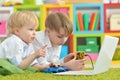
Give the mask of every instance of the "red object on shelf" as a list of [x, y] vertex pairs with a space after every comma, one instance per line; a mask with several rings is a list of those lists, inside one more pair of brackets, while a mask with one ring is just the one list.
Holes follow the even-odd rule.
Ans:
[[70, 41], [69, 45], [70, 47], [69, 48], [71, 54], [73, 51], [73, 34], [71, 34], [70, 37]]
[[[108, 8], [110, 10], [111, 9], [115, 9], [119, 8], [120, 10], [120, 4], [118, 3], [112, 3], [108, 4], [110, 3], [106, 4], [108, 3], [104, 4], [104, 32], [107, 33], [120, 32], [120, 30], [110, 30], [109, 26], [110, 27], [111, 26], [107, 23], [110, 23], [108, 22], [109, 20], [107, 18], [108, 15], [107, 14]], [[113, 13], [116, 14], [118, 13]]]
[[92, 13], [91, 17], [90, 22], [89, 30], [93, 30], [95, 21], [95, 13]]
[[80, 31], [84, 31], [84, 27], [83, 22], [82, 15], [79, 11], [77, 15], [78, 15], [78, 24], [79, 22]]

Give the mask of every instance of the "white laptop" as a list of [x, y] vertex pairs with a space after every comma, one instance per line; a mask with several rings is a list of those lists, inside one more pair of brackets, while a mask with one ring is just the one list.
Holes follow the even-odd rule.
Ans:
[[69, 71], [57, 73], [54, 74], [57, 75], [95, 75], [101, 73], [103, 73], [109, 70], [113, 56], [117, 46], [119, 39], [120, 38], [109, 36], [105, 36], [105, 38], [103, 42], [100, 50], [99, 55], [97, 59], [96, 63], [94, 67], [94, 70], [88, 70], [74, 71]]

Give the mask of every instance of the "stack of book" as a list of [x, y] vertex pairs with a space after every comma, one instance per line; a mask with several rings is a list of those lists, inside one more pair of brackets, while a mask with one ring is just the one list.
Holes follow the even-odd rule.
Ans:
[[76, 23], [77, 25], [76, 26], [78, 31], [92, 31], [99, 30], [100, 26], [100, 15], [97, 13], [92, 13], [90, 17], [89, 14], [85, 13], [83, 14], [79, 12], [76, 14]]

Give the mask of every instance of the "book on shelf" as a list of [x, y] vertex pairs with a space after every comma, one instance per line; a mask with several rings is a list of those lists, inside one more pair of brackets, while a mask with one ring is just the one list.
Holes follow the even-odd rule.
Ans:
[[76, 16], [75, 20], [76, 18], [76, 30], [79, 31], [80, 31], [80, 29], [78, 21], [78, 15], [76, 14], [75, 18]]
[[[89, 31], [87, 30], [92, 31], [94, 31], [99, 30], [100, 26], [100, 17], [99, 13], [95, 13], [95, 12], [91, 14], [91, 18], [88, 13], [84, 13], [82, 18], [82, 15], [79, 11], [76, 15], [76, 25], [78, 32], [79, 30], [82, 31]], [[89, 20], [90, 17], [90, 22]]]
[[62, 8], [58, 10], [60, 11], [58, 12], [62, 12], [66, 14], [66, 15], [70, 14], [68, 12], [70, 11], [66, 8]]
[[92, 30], [99, 30], [100, 24], [100, 17], [98, 13], [92, 13], [90, 20], [89, 30], [91, 31]]
[[91, 15], [89, 28], [90, 31], [93, 30], [95, 21], [95, 15], [97, 14], [93, 13]]
[[100, 14], [96, 13], [95, 21], [94, 28], [93, 30], [97, 30], [99, 26], [99, 15]]
[[85, 31], [88, 31], [89, 29], [89, 14], [88, 13], [84, 13], [83, 16], [84, 28]]
[[110, 17], [110, 30], [120, 30], [120, 14], [112, 14]]
[[53, 8], [49, 10], [50, 13], [54, 13], [59, 12], [59, 9], [55, 8]]
[[96, 29], [96, 30], [100, 30], [100, 15], [99, 17], [98, 25]]
[[80, 30], [83, 31], [84, 29], [83, 20], [82, 15], [79, 11], [77, 14], [79, 26]]
[[51, 11], [50, 12], [54, 13], [59, 12], [61, 12], [67, 15], [68, 15], [68, 11], [70, 11], [66, 8], [59, 8], [61, 9], [57, 8], [53, 8], [49, 10]]

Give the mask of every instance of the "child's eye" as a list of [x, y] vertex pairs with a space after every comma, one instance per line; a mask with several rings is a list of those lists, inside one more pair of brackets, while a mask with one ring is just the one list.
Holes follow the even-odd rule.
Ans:
[[30, 28], [29, 30], [31, 30], [31, 31], [35, 29]]
[[62, 36], [58, 36], [58, 38], [62, 38]]

